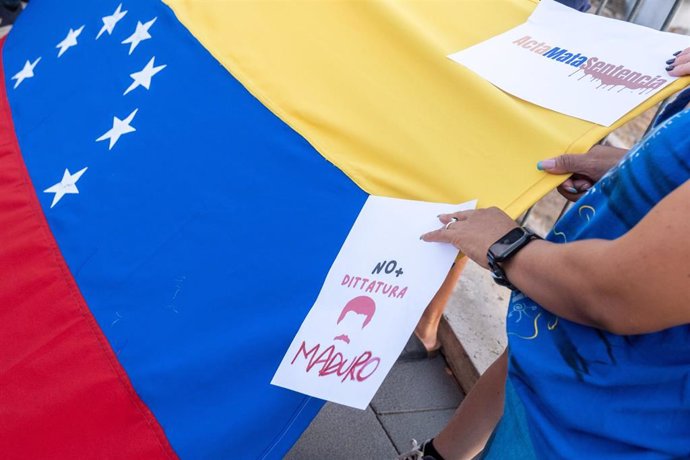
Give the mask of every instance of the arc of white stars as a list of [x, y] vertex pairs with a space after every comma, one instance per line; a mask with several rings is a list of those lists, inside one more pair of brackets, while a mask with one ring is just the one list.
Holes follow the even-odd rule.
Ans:
[[142, 86], [149, 91], [152, 77], [168, 66], [166, 65], [155, 66], [155, 56], [151, 58], [151, 59], [141, 71], [130, 74], [130, 77], [134, 80], [132, 83], [123, 94], [124, 96], [138, 87]]
[[128, 115], [123, 121], [114, 115], [113, 120], [113, 127], [97, 139], [96, 142], [103, 141], [107, 139], [109, 140], [109, 149], [110, 151], [122, 135], [136, 131], [136, 129], [130, 125], [139, 109], [136, 109]]
[[138, 46], [140, 42], [152, 38], [148, 31], [150, 27], [154, 24], [158, 17], [154, 17], [153, 19], [143, 24], [139, 20], [134, 33], [124, 40], [121, 44], [130, 44], [130, 48], [129, 53], [131, 55], [134, 49]]
[[21, 71], [14, 75], [11, 79], [16, 81], [15, 85], [14, 85], [13, 89], [16, 89], [25, 79], [34, 77], [34, 69], [38, 63], [42, 59], [39, 56], [32, 64], [28, 59]]
[[44, 193], [55, 193], [50, 207], [52, 208], [67, 194], [79, 194], [79, 191], [76, 185], [77, 182], [88, 168], [89, 167], [85, 167], [72, 175], [66, 167], [61, 181], [44, 190]]
[[61, 42], [56, 45], [56, 48], [59, 48], [58, 54], [58, 58], [60, 57], [70, 48], [77, 45], [77, 39], [83, 30], [85, 26], [83, 24], [81, 27], [75, 30], [71, 28], [70, 29], [67, 35]]
[[103, 17], [102, 19], [103, 25], [97, 35], [96, 40], [99, 39], [102, 34], [106, 32], [111, 35], [117, 23], [127, 14], [128, 10], [122, 11], [122, 3], [120, 3], [115, 11], [112, 15]]

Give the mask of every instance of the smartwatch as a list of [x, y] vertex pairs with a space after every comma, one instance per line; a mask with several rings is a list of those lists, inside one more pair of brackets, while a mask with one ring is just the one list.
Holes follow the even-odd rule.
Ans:
[[513, 229], [491, 245], [487, 253], [488, 262], [493, 279], [499, 285], [507, 287], [514, 291], [518, 289], [510, 283], [501, 265], [509, 260], [521, 249], [533, 240], [541, 238], [528, 228], [522, 227], [518, 227]]

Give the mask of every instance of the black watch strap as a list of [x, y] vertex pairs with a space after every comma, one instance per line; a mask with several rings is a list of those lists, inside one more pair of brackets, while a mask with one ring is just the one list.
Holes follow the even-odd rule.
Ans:
[[489, 258], [489, 264], [491, 275], [495, 283], [502, 286], [506, 287], [512, 291], [516, 291], [518, 290], [508, 279], [503, 269], [498, 263], [493, 261]]
[[491, 273], [494, 280], [497, 284], [507, 287], [515, 292], [517, 289], [507, 278], [505, 271], [501, 265], [511, 259], [520, 250], [532, 241], [541, 238], [528, 228], [522, 227], [517, 227], [500, 238], [491, 246], [487, 252], [487, 258]]

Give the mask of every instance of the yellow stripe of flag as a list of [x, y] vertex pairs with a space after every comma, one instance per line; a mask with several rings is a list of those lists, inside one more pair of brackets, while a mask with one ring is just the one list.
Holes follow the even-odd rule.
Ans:
[[233, 1], [165, 0], [183, 23], [220, 62], [262, 102], [368, 193], [387, 196], [443, 202], [460, 202], [479, 197], [480, 206], [497, 205], [515, 217], [564, 179], [537, 172], [536, 161], [565, 152], [582, 152], [618, 126], [684, 86], [685, 82], [676, 82], [608, 129], [550, 111], [510, 96], [445, 56], [525, 22], [537, 2], [528, 0], [381, 1]]

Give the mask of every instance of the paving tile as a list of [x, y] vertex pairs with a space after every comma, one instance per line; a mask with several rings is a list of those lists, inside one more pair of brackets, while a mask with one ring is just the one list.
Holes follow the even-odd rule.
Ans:
[[334, 460], [371, 459], [394, 459], [397, 455], [396, 451], [371, 408], [364, 411], [334, 404], [327, 403], [292, 449], [286, 455], [285, 460], [321, 460], [325, 459]]
[[384, 427], [388, 434], [392, 439], [396, 448], [400, 453], [409, 450], [411, 445], [411, 439], [413, 438], [420, 442], [435, 436], [447, 423], [451, 418], [455, 410], [453, 409], [448, 409], [444, 410], [440, 410], [380, 415], [379, 417]]
[[371, 405], [378, 414], [425, 410], [448, 409], [455, 409], [459, 404], [463, 396], [453, 376], [447, 371], [445, 361], [441, 355], [431, 360], [426, 359], [417, 361], [399, 361], [394, 366], [374, 398]]

